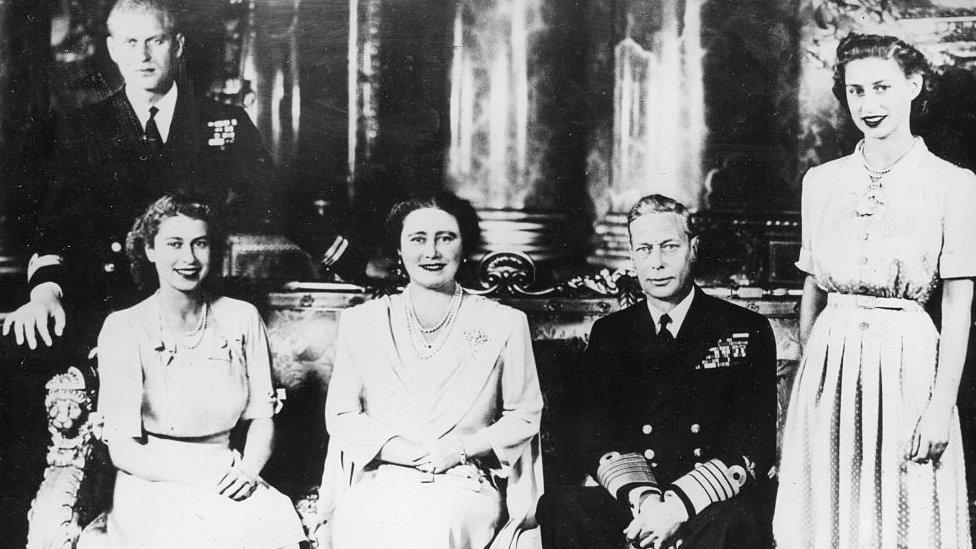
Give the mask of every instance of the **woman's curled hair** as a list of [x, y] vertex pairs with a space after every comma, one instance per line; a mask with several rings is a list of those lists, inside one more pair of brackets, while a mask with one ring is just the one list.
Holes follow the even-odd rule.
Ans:
[[145, 251], [147, 247], [152, 248], [162, 222], [166, 219], [179, 215], [207, 222], [211, 257], [212, 262], [217, 261], [222, 257], [224, 236], [216, 209], [201, 197], [191, 193], [178, 192], [164, 195], [151, 204], [135, 221], [126, 238], [126, 253], [130, 266], [130, 273], [137, 287], [142, 290], [154, 289], [159, 286], [158, 276], [154, 266], [148, 259]]
[[469, 202], [448, 192], [441, 191], [433, 193], [417, 194], [399, 202], [392, 207], [386, 219], [385, 226], [384, 252], [390, 259], [395, 259], [400, 246], [400, 239], [405, 218], [414, 211], [427, 208], [441, 210], [451, 215], [458, 223], [462, 247], [462, 253], [466, 257], [478, 250], [481, 243], [481, 235], [477, 213]]
[[836, 53], [836, 61], [833, 71], [833, 93], [844, 109], [848, 109], [845, 71], [847, 64], [855, 60], [871, 58], [894, 60], [899, 66], [906, 77], [921, 75], [923, 79], [922, 89], [917, 97], [913, 100], [911, 112], [913, 119], [925, 113], [932, 80], [932, 70], [928, 61], [920, 51], [897, 37], [885, 35], [861, 34], [851, 32], [839, 42]]

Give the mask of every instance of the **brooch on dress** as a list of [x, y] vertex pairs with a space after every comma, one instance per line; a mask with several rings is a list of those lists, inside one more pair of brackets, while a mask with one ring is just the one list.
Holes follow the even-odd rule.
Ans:
[[489, 340], [485, 333], [479, 330], [464, 330], [462, 334], [469, 347], [476, 351], [479, 348], [483, 345], [488, 343]]
[[855, 213], [861, 217], [866, 217], [876, 215], [884, 203], [881, 197], [881, 184], [878, 182], [872, 182], [868, 187], [866, 191], [855, 206]]

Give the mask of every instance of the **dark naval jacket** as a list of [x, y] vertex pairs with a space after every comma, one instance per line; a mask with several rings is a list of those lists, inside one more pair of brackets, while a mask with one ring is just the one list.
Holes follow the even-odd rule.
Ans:
[[155, 154], [148, 141], [144, 140], [142, 127], [123, 90], [102, 101], [68, 115], [59, 124], [54, 165], [49, 168], [49, 185], [30, 252], [39, 256], [61, 256], [65, 261], [60, 265], [45, 265], [31, 275], [31, 287], [46, 281], [59, 282], [67, 293], [82, 291], [100, 299], [131, 286], [124, 251], [126, 234], [146, 207], [165, 192], [193, 190], [227, 210], [252, 210], [256, 219], [268, 217], [267, 201], [259, 192], [274, 176], [274, 165], [262, 145], [257, 131], [243, 109], [193, 97], [180, 89], [169, 134], [161, 154]]
[[602, 458], [610, 453], [641, 455], [653, 474], [654, 482], [618, 483], [621, 488], [614, 496], [624, 498], [634, 485], [657, 483], [660, 490], [673, 489], [673, 482], [710, 460], [719, 459], [728, 467], [739, 466], [757, 479], [766, 479], [775, 459], [777, 395], [776, 390], [776, 347], [769, 321], [761, 315], [704, 293], [696, 286], [692, 303], [673, 343], [667, 348], [659, 339], [646, 302], [640, 302], [595, 322], [584, 358], [584, 398], [578, 434], [584, 465], [595, 477]]
[[[135, 218], [163, 193], [184, 190], [198, 193], [222, 209], [229, 230], [251, 233], [283, 230], [317, 259], [329, 253], [336, 256], [348, 246], [335, 227], [317, 226], [308, 236], [289, 231], [278, 198], [274, 198], [276, 169], [253, 123], [242, 108], [192, 96], [180, 88], [168, 136], [161, 154], [155, 154], [123, 89], [100, 102], [70, 114], [59, 125], [54, 165], [48, 169], [48, 187], [29, 252], [40, 257], [60, 256], [64, 263], [43, 265], [30, 273], [30, 287], [50, 280], [60, 284], [68, 297], [84, 293], [88, 302], [124, 300], [133, 290], [125, 257], [125, 238]], [[107, 307], [113, 309], [127, 304], [117, 303]]]

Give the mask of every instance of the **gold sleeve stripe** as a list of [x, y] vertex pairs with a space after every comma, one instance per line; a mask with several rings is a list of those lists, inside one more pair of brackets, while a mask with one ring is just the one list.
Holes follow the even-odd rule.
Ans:
[[690, 517], [698, 514], [710, 504], [729, 499], [739, 493], [742, 484], [736, 479], [737, 473], [732, 471], [719, 459], [710, 459], [678, 479], [669, 488], [685, 503]]
[[619, 452], [612, 452], [602, 456], [597, 472], [597, 480], [614, 498], [626, 497], [626, 494], [620, 494], [621, 490], [628, 485], [635, 484], [657, 486], [657, 482], [649, 466], [644, 458], [635, 453], [620, 454]]

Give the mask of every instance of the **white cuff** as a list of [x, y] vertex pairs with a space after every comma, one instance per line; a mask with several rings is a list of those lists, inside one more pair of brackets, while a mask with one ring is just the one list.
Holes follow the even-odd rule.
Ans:
[[44, 267], [63, 264], [63, 260], [62, 256], [51, 254], [41, 256], [35, 253], [28, 262], [27, 271], [27, 281], [29, 282], [37, 270]]

